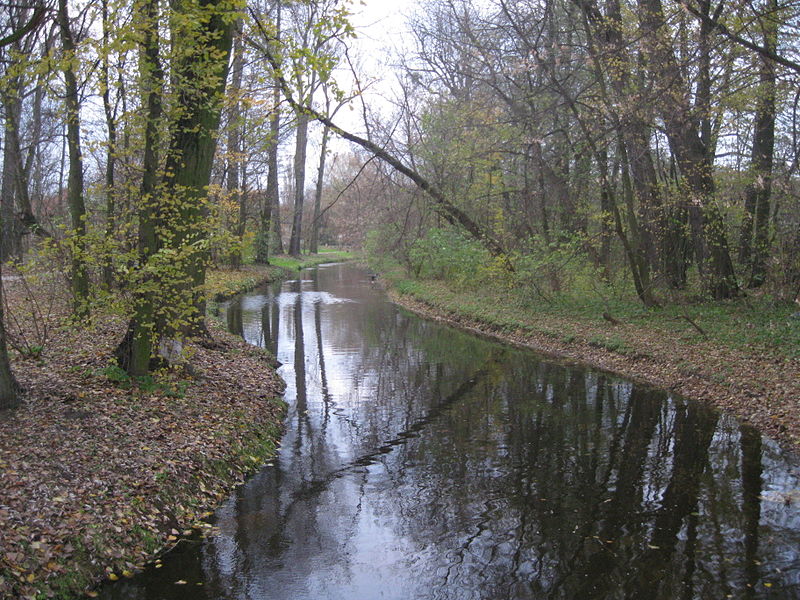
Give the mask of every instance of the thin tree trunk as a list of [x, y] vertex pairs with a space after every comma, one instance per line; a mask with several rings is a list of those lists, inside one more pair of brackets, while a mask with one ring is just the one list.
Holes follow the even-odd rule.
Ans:
[[[751, 154], [750, 181], [745, 192], [745, 216], [740, 244], [740, 260], [750, 268], [749, 287], [760, 287], [765, 282], [767, 274], [767, 260], [769, 253], [769, 223], [776, 113], [776, 75], [773, 61], [759, 54], [760, 63], [758, 92]], [[775, 0], [770, 0], [771, 15], [765, 16], [764, 47], [771, 51], [776, 50], [779, 24], [777, 20], [777, 5]]]
[[[115, 172], [116, 150], [116, 123], [110, 97], [109, 62], [109, 33], [110, 27], [108, 9], [108, 0], [102, 0], [102, 21], [104, 46], [101, 67], [101, 73], [103, 88], [102, 96], [108, 136], [106, 151], [105, 185], [106, 205], [106, 242], [110, 252], [116, 228], [115, 219]], [[110, 255], [103, 267], [103, 273], [104, 283], [110, 287], [113, 283], [113, 272]]]
[[70, 27], [67, 0], [58, 0], [58, 20], [65, 61], [64, 73], [65, 79], [65, 95], [67, 135], [69, 154], [69, 172], [67, 190], [67, 197], [73, 233], [71, 276], [71, 283], [73, 298], [73, 312], [77, 318], [86, 318], [89, 314], [89, 281], [85, 255], [86, 249], [86, 214], [84, 200], [84, 184], [80, 136], [79, 91], [73, 63], [76, 47]]
[[321, 213], [321, 203], [327, 154], [327, 149], [330, 133], [330, 127], [324, 126], [321, 146], [321, 150], [316, 183], [314, 209], [314, 213], [311, 238], [309, 246], [309, 252], [316, 255], [319, 251], [319, 236]]
[[235, 231], [238, 242], [231, 256], [231, 263], [234, 268], [239, 269], [242, 263], [242, 245], [246, 214], [245, 197], [240, 186], [240, 168], [243, 160], [241, 147], [242, 131], [242, 105], [240, 101], [241, 87], [243, 72], [243, 53], [242, 24], [241, 19], [236, 22], [234, 35], [232, 71], [230, 89], [230, 94], [233, 100], [228, 126], [227, 154], [227, 190], [231, 198], [238, 207], [238, 216]]

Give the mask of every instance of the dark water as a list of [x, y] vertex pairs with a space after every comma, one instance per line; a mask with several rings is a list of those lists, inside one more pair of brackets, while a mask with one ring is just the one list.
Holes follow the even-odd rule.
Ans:
[[215, 518], [220, 533], [204, 542], [185, 542], [164, 560], [164, 567], [105, 588], [104, 599], [382, 599], [625, 598], [651, 600], [681, 598], [800, 598], [800, 472], [771, 441], [704, 407], [600, 373], [560, 365], [420, 319], [397, 308], [356, 267], [331, 265], [302, 273], [301, 280], [284, 283], [281, 289], [246, 294], [223, 311], [230, 328], [252, 343], [272, 348], [281, 362], [290, 407], [279, 457], [223, 504]]

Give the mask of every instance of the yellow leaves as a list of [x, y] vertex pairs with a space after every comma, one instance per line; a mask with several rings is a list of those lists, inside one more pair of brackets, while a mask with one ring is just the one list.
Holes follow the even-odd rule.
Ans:
[[112, 581], [116, 581], [119, 580], [119, 576], [113, 572], [108, 575], [108, 579]]

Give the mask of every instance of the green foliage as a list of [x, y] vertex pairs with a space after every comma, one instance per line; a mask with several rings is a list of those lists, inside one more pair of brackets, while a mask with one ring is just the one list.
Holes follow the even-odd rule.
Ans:
[[414, 275], [424, 279], [435, 279], [447, 281], [464, 288], [477, 287], [486, 282], [487, 276], [493, 267], [490, 255], [479, 243], [459, 232], [452, 229], [435, 228], [428, 231], [427, 235], [414, 243], [408, 254], [408, 260]]
[[520, 291], [524, 296], [537, 302], [546, 299], [552, 302], [557, 296], [578, 297], [604, 296], [608, 294], [609, 290], [600, 270], [592, 263], [586, 253], [586, 242], [580, 234], [569, 237], [563, 236], [559, 240], [548, 243], [541, 237], [534, 237], [529, 240], [528, 251], [516, 259], [515, 264], [516, 269], [515, 280], [512, 286]]
[[131, 376], [116, 364], [110, 364], [105, 367], [94, 371], [93, 375], [104, 377], [122, 389], [135, 389], [144, 394], [155, 394], [175, 398], [184, 398], [189, 385], [189, 381], [174, 380], [158, 374], [154, 375], [150, 374], [142, 376]]

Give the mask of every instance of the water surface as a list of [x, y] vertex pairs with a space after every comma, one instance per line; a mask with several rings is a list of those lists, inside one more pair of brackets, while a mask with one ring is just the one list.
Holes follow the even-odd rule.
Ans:
[[222, 308], [228, 327], [251, 343], [270, 348], [281, 362], [289, 410], [280, 455], [220, 507], [214, 520], [219, 534], [203, 542], [186, 542], [164, 559], [164, 566], [104, 589], [104, 599], [428, 599], [625, 598], [650, 600], [680, 598], [800, 598], [800, 470], [768, 439], [707, 407], [598, 372], [562, 365], [419, 318], [394, 306], [363, 272], [349, 265], [330, 265], [299, 273], [300, 279], [245, 295]]

